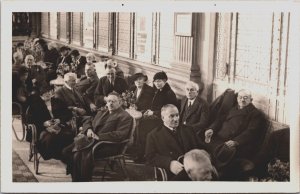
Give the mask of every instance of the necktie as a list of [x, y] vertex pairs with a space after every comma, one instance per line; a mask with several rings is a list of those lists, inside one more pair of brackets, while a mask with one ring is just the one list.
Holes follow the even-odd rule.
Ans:
[[192, 102], [190, 100], [189, 103], [188, 108], [191, 108], [192, 104]]

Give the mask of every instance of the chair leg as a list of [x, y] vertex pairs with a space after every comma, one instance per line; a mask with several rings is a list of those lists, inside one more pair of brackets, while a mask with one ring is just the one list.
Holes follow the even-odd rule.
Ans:
[[108, 164], [108, 162], [107, 160], [104, 166], [102, 178], [102, 181], [104, 181], [104, 179], [106, 172], [106, 168]]
[[128, 174], [126, 168], [126, 164], [124, 156], [123, 157], [118, 159], [118, 163], [119, 162], [123, 173], [125, 178], [125, 180], [129, 180]]

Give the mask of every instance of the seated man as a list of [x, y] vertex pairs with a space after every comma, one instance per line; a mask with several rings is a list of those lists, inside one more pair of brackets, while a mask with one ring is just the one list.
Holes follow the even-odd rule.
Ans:
[[181, 156], [187, 152], [193, 149], [201, 148], [200, 141], [193, 128], [185, 125], [179, 125], [179, 114], [178, 110], [176, 106], [171, 104], [163, 106], [161, 110], [161, 117], [163, 121], [163, 126], [158, 128], [154, 130], [147, 136], [146, 149], [146, 158], [149, 164], [166, 169], [169, 177], [172, 177], [168, 180], [186, 180], [187, 175], [184, 169], [184, 165], [177, 160]]
[[96, 111], [97, 107], [94, 104], [94, 92], [96, 88], [99, 81], [99, 79], [96, 72], [95, 66], [92, 62], [91, 64], [85, 66], [85, 73], [87, 77], [85, 77], [79, 81], [76, 85], [76, 87], [81, 94], [85, 97], [88, 102], [90, 102], [90, 107], [93, 112]]
[[42, 94], [48, 91], [48, 84], [46, 78], [46, 73], [39, 63], [37, 63], [35, 62], [35, 58], [31, 55], [27, 55], [25, 58], [25, 66], [29, 68], [29, 74], [28, 76], [31, 82], [32, 82], [33, 88], [41, 94]]
[[[72, 177], [72, 181], [90, 181], [92, 177], [93, 166], [92, 157], [92, 150], [93, 146], [99, 141], [105, 141], [120, 142], [128, 138], [129, 138], [131, 129], [132, 129], [133, 119], [126, 111], [122, 109], [121, 104], [122, 106], [121, 99], [118, 93], [112, 92], [106, 97], [107, 105], [107, 110], [103, 110], [98, 112], [94, 118], [90, 117], [84, 118], [83, 123], [83, 131], [81, 135], [75, 138], [75, 142], [63, 150], [63, 155], [64, 157], [62, 161], [67, 164], [67, 173], [71, 172]], [[114, 147], [110, 146], [102, 150], [98, 150], [96, 157], [102, 157], [110, 155], [114, 153]], [[84, 138], [86, 143], [82, 143]]]
[[85, 56], [81, 56], [78, 50], [74, 50], [70, 53], [72, 60], [72, 68], [76, 74], [78, 79], [79, 77], [80, 79], [80, 77], [85, 75], [84, 71], [85, 69], [85, 64], [87, 63], [86, 58]]
[[62, 125], [61, 130], [58, 134], [52, 133], [46, 130], [41, 133], [40, 138], [37, 145], [39, 152], [45, 160], [53, 158], [57, 159], [61, 159], [61, 153], [63, 148], [71, 144], [73, 140], [75, 133], [72, 129], [70, 122], [74, 114], [78, 115], [78, 122], [82, 122], [80, 120], [81, 117], [90, 113], [89, 107], [84, 99], [78, 91], [73, 87], [75, 87], [76, 73], [67, 73], [64, 77], [65, 85], [56, 91], [53, 99], [51, 99], [52, 112], [55, 119], [59, 119]]
[[203, 132], [204, 128], [206, 128], [208, 124], [208, 113], [209, 111], [207, 102], [199, 96], [199, 85], [194, 82], [190, 81], [188, 81], [185, 86], [186, 95], [181, 101], [180, 119], [180, 123], [193, 127], [196, 132], [199, 133]]
[[241, 158], [246, 159], [250, 159], [259, 149], [263, 141], [267, 127], [268, 121], [263, 113], [256, 108], [252, 103], [252, 99], [251, 92], [247, 90], [243, 89], [238, 92], [237, 101], [237, 105], [233, 107], [229, 110], [228, 114], [223, 117], [218, 117], [210, 126], [205, 132], [205, 145], [210, 152], [213, 153], [213, 156], [216, 161], [217, 168], [221, 169], [228, 168], [230, 163], [235, 161], [233, 159]]
[[184, 168], [190, 179], [190, 180], [195, 181], [208, 181], [215, 180], [218, 178], [218, 174], [214, 166], [212, 165], [210, 156], [205, 150], [193, 149], [185, 154], [184, 157], [183, 164], [184, 162]]
[[75, 87], [76, 83], [76, 74], [71, 72], [64, 75], [64, 79], [65, 83], [63, 87], [59, 88], [55, 93], [52, 105], [53, 105], [52, 110], [52, 112], [55, 118], [59, 118], [61, 121], [66, 122], [70, 120], [73, 115], [72, 111], [77, 114], [77, 115], [82, 116], [86, 115], [90, 113], [90, 107], [88, 103], [78, 91]]
[[128, 86], [125, 80], [122, 78], [116, 76], [116, 70], [113, 68], [109, 68], [111, 69], [106, 69], [106, 76], [102, 77], [99, 81], [94, 94], [95, 104], [98, 108], [99, 108], [105, 105], [104, 97], [108, 95], [110, 93], [114, 91], [120, 94], [120, 95], [128, 89]]
[[108, 59], [106, 62], [105, 67], [105, 69], [109, 69], [114, 68], [116, 71], [116, 76], [124, 79], [124, 73], [121, 69], [120, 66], [119, 68], [117, 62], [113, 61], [112, 59]]

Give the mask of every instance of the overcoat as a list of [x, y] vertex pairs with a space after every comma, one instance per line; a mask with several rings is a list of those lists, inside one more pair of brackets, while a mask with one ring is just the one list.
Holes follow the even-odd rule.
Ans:
[[[74, 151], [77, 142], [76, 141], [72, 144], [63, 150], [63, 162], [66, 163], [71, 170], [72, 177], [72, 181], [90, 181], [92, 177], [93, 166], [92, 153], [92, 149], [96, 142], [103, 141], [119, 142], [129, 138], [132, 129], [133, 119], [127, 112], [120, 107], [120, 108], [113, 112], [109, 114], [108, 110], [99, 111], [94, 118], [88, 116], [83, 119], [83, 133], [86, 134], [88, 129], [92, 129], [96, 133], [100, 140], [93, 140], [94, 142], [83, 149]], [[96, 152], [96, 157], [104, 157], [114, 155], [119, 148], [116, 146], [109, 145], [111, 146], [106, 146]]]
[[100, 78], [95, 91], [94, 96], [95, 102], [97, 107], [101, 107], [105, 105], [104, 97], [105, 97], [110, 93], [113, 91], [117, 92], [117, 93], [121, 94], [127, 90], [128, 88], [128, 86], [125, 80], [121, 78], [117, 77], [115, 77], [114, 83], [112, 87], [109, 80], [106, 75], [105, 77]]
[[[175, 134], [168, 128], [165, 126], [163, 126], [154, 130], [149, 134], [147, 138], [146, 149], [146, 159], [151, 165], [163, 168], [169, 171], [170, 167], [171, 160], [177, 160], [179, 156], [183, 155], [187, 152], [193, 149], [201, 149], [201, 145], [200, 140], [193, 129], [194, 128], [184, 125], [180, 125], [176, 130]], [[177, 135], [178, 139], [175, 139]]]

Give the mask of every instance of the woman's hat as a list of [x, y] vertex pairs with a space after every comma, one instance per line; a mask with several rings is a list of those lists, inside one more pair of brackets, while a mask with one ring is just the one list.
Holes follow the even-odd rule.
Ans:
[[219, 167], [223, 167], [230, 163], [234, 156], [236, 152], [236, 148], [234, 147], [228, 147], [225, 143], [216, 147], [216, 148], [213, 154], [214, 154], [214, 158], [216, 159], [216, 166]]
[[132, 80], [135, 81], [139, 78], [142, 78], [140, 77], [144, 78], [144, 81], [147, 81], [148, 79], [147, 75], [145, 75], [142, 73], [137, 73], [132, 76]]
[[154, 81], [159, 79], [162, 80], [168, 80], [168, 78], [165, 72], [161, 71], [163, 72], [159, 72], [154, 75], [153, 80]]

